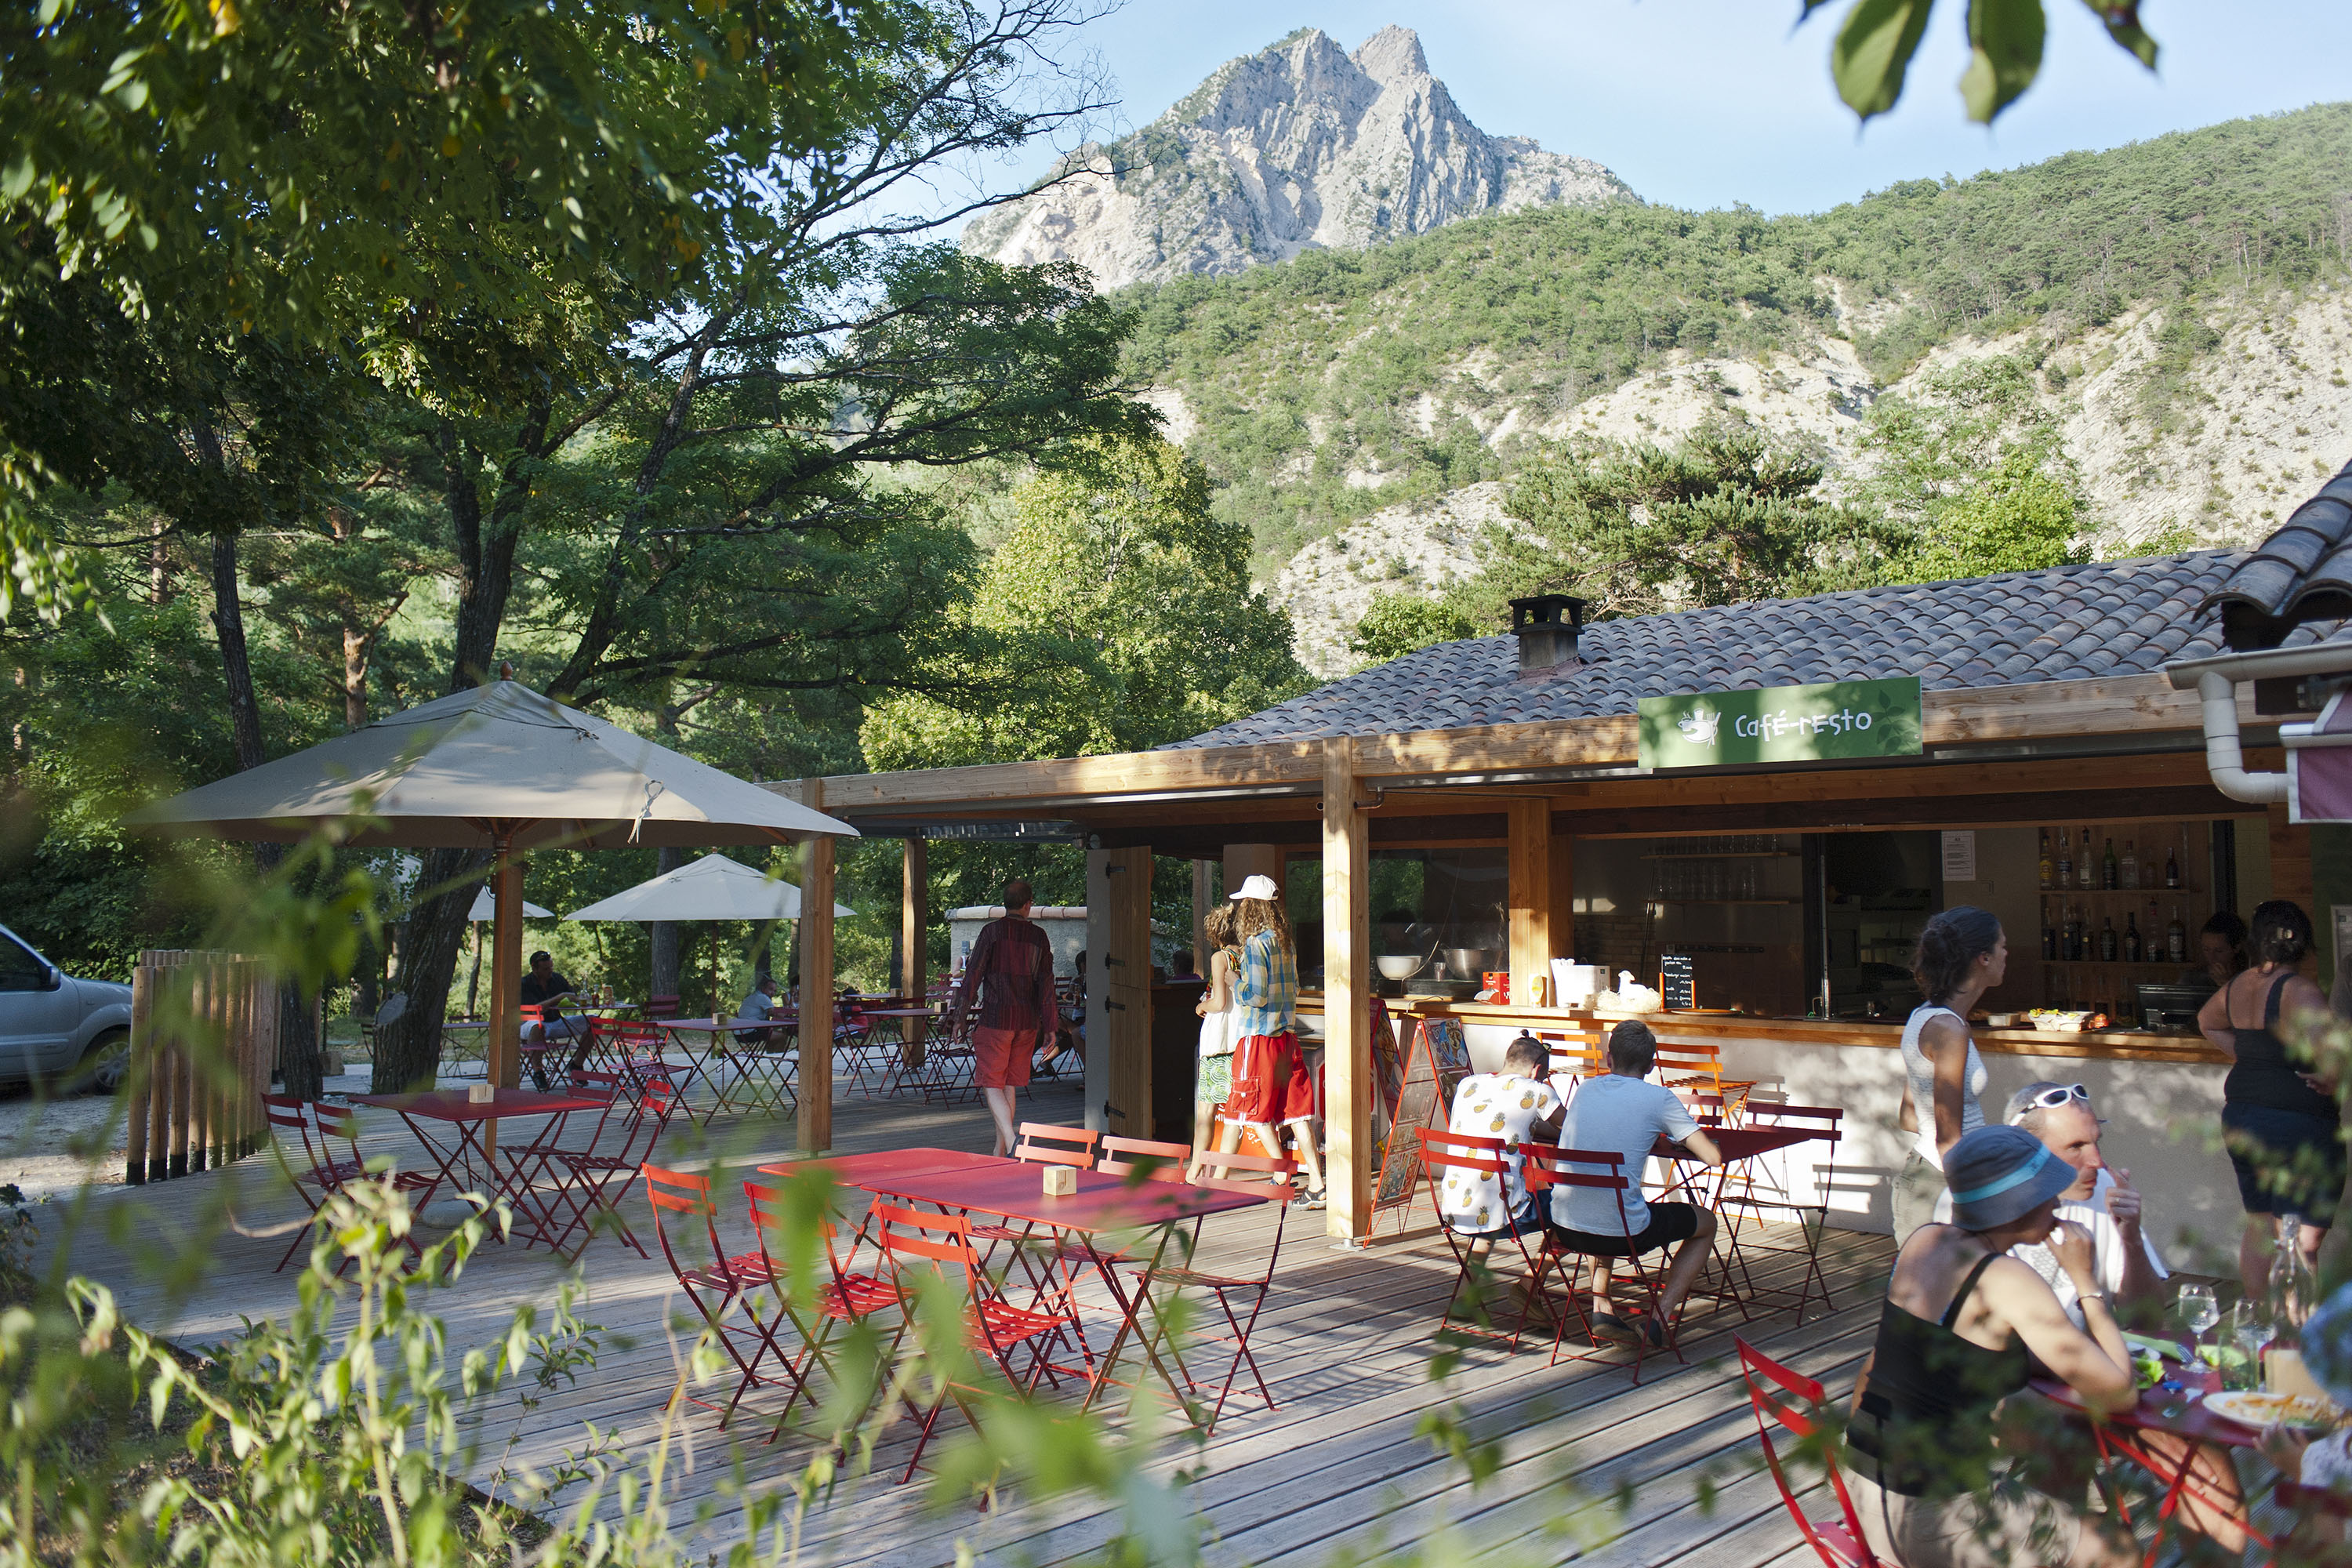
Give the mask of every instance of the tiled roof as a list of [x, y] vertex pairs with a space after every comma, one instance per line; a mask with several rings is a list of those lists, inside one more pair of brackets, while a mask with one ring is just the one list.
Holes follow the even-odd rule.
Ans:
[[2352, 465], [2347, 465], [2255, 550], [2242, 559], [2221, 584], [2200, 604], [2200, 610], [2219, 606], [2230, 646], [2246, 648], [2275, 647], [2293, 624], [2314, 620], [2337, 621], [2352, 615]]
[[[1931, 690], [2153, 673], [2171, 660], [2221, 652], [2217, 625], [2200, 609], [2248, 559], [2242, 552], [2203, 552], [1730, 605], [1588, 624], [1581, 634], [1579, 664], [1520, 679], [1516, 638], [1507, 635], [1441, 644], [1330, 684], [1177, 745], [1218, 745], [1631, 714], [1643, 696], [1916, 675]], [[2304, 627], [2290, 641], [2315, 640], [2334, 627]]]

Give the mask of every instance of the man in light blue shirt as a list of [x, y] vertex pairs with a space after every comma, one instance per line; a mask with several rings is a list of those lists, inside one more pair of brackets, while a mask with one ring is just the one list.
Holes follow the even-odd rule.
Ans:
[[1676, 1246], [1653, 1314], [1643, 1326], [1652, 1346], [1664, 1346], [1669, 1325], [1709, 1253], [1717, 1217], [1693, 1203], [1644, 1201], [1640, 1184], [1657, 1139], [1678, 1144], [1707, 1165], [1722, 1164], [1721, 1152], [1671, 1089], [1643, 1081], [1654, 1065], [1657, 1041], [1647, 1025], [1628, 1019], [1612, 1030], [1607, 1051], [1612, 1072], [1584, 1080], [1568, 1104], [1559, 1142], [1561, 1149], [1621, 1154], [1622, 1165], [1573, 1163], [1578, 1173], [1607, 1175], [1617, 1170], [1629, 1179], [1623, 1192], [1581, 1186], [1556, 1187], [1551, 1194], [1553, 1232], [1563, 1248], [1592, 1258], [1592, 1322], [1598, 1335], [1630, 1341], [1634, 1328], [1613, 1310], [1610, 1294], [1614, 1258]]

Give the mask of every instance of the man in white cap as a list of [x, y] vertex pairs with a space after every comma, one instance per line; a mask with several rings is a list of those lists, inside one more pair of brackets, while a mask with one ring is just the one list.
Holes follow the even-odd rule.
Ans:
[[1271, 1152], [1279, 1152], [1283, 1131], [1291, 1133], [1297, 1159], [1308, 1176], [1308, 1189], [1296, 1200], [1308, 1209], [1326, 1207], [1325, 1181], [1313, 1131], [1314, 1092], [1297, 1046], [1295, 1014], [1297, 976], [1295, 942], [1275, 883], [1263, 874], [1249, 876], [1234, 894], [1235, 932], [1244, 952], [1234, 995], [1235, 1050], [1220, 1149], [1233, 1152], [1245, 1126], [1257, 1132]]

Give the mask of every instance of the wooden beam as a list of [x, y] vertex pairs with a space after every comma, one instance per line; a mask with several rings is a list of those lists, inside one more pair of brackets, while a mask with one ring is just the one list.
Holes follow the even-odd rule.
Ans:
[[[835, 842], [829, 835], [811, 835], [800, 846], [802, 913], [799, 938], [797, 1142], [800, 1151], [812, 1153], [828, 1152], [832, 1146], [833, 1053], [835, 1020]], [[806, 803], [822, 811], [821, 797]], [[821, 790], [824, 781], [812, 781], [810, 787]]]
[[[1831, 831], [1895, 827], [1974, 827], [2011, 824], [2026, 826], [2078, 817], [2092, 821], [2221, 819], [2242, 816], [2251, 809], [2206, 785], [2045, 794], [1906, 797], [1839, 801], [1759, 802], [1727, 805], [1709, 811], [1704, 819], [1707, 831]], [[1687, 805], [1644, 804], [1561, 816], [1561, 826], [1580, 837], [1623, 837], [1688, 833], [1695, 818]]]
[[1327, 1179], [1328, 1234], [1349, 1240], [1369, 1237], [1372, 1215], [1372, 1167], [1376, 1160], [1371, 1124], [1372, 1059], [1370, 1030], [1370, 851], [1364, 812], [1358, 804], [1357, 742], [1344, 737], [1324, 741], [1322, 877]]
[[1538, 798], [1508, 801], [1507, 887], [1509, 995], [1514, 1002], [1538, 1005], [1548, 1001], [1549, 961], [1552, 955], [1553, 883], [1549, 861], [1552, 846], [1550, 802]]
[[[928, 889], [927, 842], [918, 836], [905, 839], [902, 866], [901, 951], [901, 984], [910, 1005], [923, 1006], [928, 994]], [[925, 1044], [919, 1021], [908, 1034], [905, 1057], [910, 1066], [920, 1066]]]

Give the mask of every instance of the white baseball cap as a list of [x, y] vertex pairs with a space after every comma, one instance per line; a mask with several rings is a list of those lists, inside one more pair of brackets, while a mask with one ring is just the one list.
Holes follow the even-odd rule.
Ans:
[[1239, 889], [1230, 896], [1234, 900], [1274, 900], [1278, 897], [1278, 890], [1271, 878], [1263, 874], [1254, 874], [1245, 879]]

